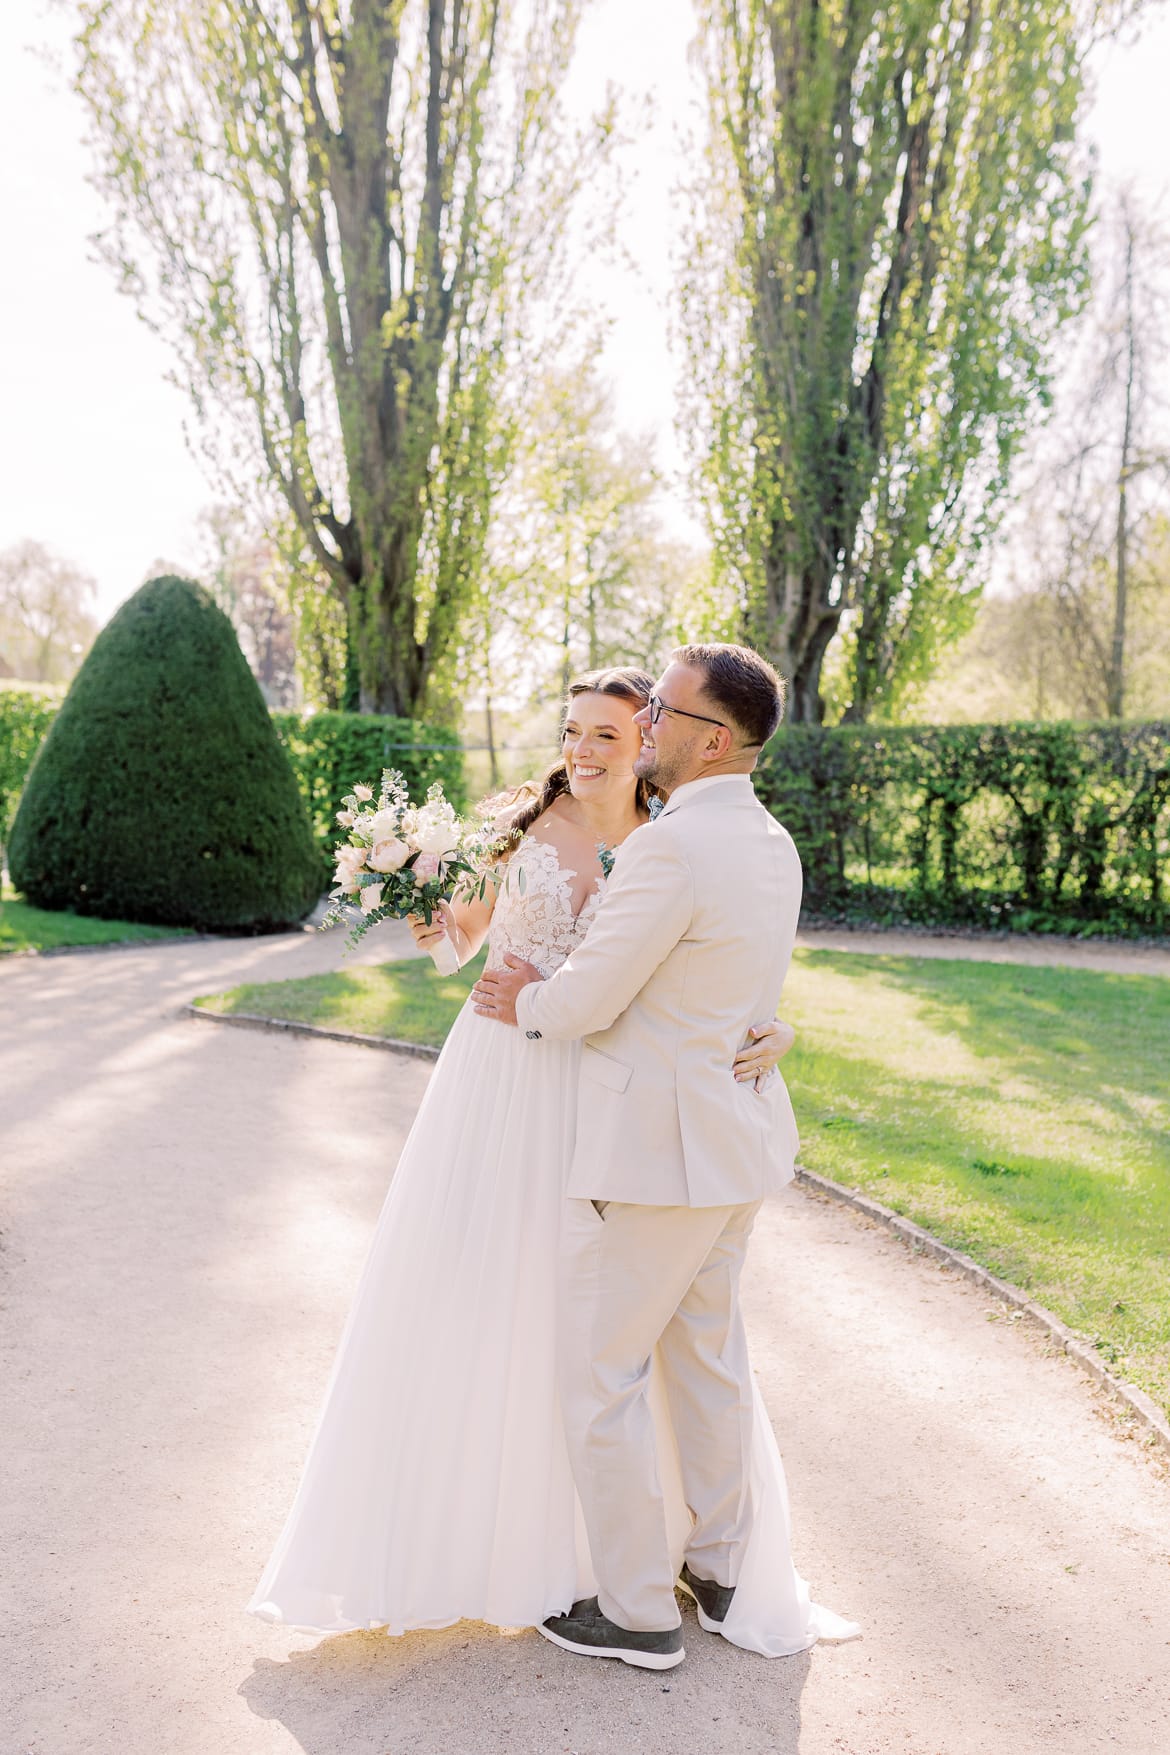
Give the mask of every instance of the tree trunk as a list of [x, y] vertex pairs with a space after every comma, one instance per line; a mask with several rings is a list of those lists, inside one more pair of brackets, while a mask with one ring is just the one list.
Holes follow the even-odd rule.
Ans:
[[1124, 419], [1118, 481], [1118, 506], [1116, 540], [1116, 566], [1113, 632], [1107, 686], [1107, 711], [1110, 718], [1121, 719], [1124, 709], [1129, 526], [1127, 495], [1132, 464], [1134, 391], [1136, 372], [1136, 339], [1133, 300], [1133, 265], [1134, 239], [1132, 230], [1127, 225], [1124, 280], [1126, 357]]
[[864, 602], [857, 631], [853, 665], [853, 683], [852, 696], [842, 716], [844, 723], [863, 724], [867, 722], [888, 671], [883, 644], [888, 621], [888, 609], [891, 593], [882, 586], [871, 584]]
[[839, 624], [839, 612], [821, 616], [807, 639], [790, 679], [789, 703], [787, 716], [790, 722], [815, 725], [823, 722], [824, 704], [820, 690], [820, 680], [825, 654]]
[[413, 594], [404, 580], [387, 578], [385, 568], [381, 577], [362, 582], [368, 611], [359, 622], [356, 642], [360, 682], [358, 711], [366, 713], [412, 718], [420, 717], [424, 709], [427, 680], [422, 648], [414, 635], [413, 626], [403, 625], [413, 608]]
[[562, 698], [566, 698], [572, 675], [571, 650], [572, 621], [571, 570], [571, 536], [566, 530], [565, 547], [565, 577], [563, 601], [563, 630], [562, 643], [561, 686]]
[[827, 583], [818, 568], [796, 566], [784, 554], [765, 563], [767, 607], [762, 623], [748, 629], [749, 635], [788, 683], [786, 719], [793, 723], [820, 724], [823, 719], [824, 706], [820, 693], [820, 679], [825, 653], [839, 625], [841, 609], [827, 603]]
[[485, 698], [485, 731], [489, 761], [489, 779], [491, 790], [495, 793], [500, 787], [500, 770], [495, 739], [492, 695], [489, 688]]

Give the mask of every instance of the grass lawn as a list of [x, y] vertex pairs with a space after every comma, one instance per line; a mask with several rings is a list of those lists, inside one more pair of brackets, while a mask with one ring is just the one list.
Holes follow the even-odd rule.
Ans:
[[198, 1007], [220, 1013], [241, 1013], [268, 1016], [364, 1034], [440, 1046], [484, 963], [483, 952], [454, 977], [439, 977], [429, 958], [423, 957], [270, 984], [249, 984], [194, 1000]]
[[[782, 1009], [799, 1034], [784, 1068], [801, 1126], [803, 1163], [833, 1179], [864, 1188], [1038, 1299], [1095, 1342], [1109, 1363], [1170, 1408], [1170, 980], [1044, 968], [801, 949], [795, 958]], [[424, 959], [236, 991], [201, 1002], [217, 1010], [249, 1011], [438, 1044], [480, 967], [440, 980]]]
[[188, 935], [187, 930], [81, 916], [65, 911], [47, 911], [30, 906], [5, 884], [0, 896], [0, 955], [32, 949], [45, 950], [68, 946], [147, 941]]
[[802, 950], [786, 989], [784, 1011], [800, 1032], [785, 1069], [802, 1131], [802, 1160], [810, 1169], [866, 1190], [1030, 1294], [1096, 1343], [1107, 1361], [1170, 1409], [1170, 981], [1157, 977]]

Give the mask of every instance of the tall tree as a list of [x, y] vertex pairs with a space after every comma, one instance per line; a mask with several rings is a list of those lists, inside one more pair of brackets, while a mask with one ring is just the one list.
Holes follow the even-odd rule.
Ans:
[[[943, 654], [936, 673], [908, 714], [919, 723], [1071, 720], [1084, 723], [1108, 718], [1109, 660], [1115, 609], [1111, 559], [1107, 547], [1098, 553], [1096, 568], [1079, 561], [1075, 593], [1055, 588], [1051, 551], [1043, 552], [1039, 541], [1036, 552], [1019, 555], [1016, 576], [982, 597], [972, 630]], [[1170, 719], [1170, 648], [1165, 635], [1170, 622], [1170, 519], [1150, 520], [1131, 576], [1125, 682], [1126, 718]], [[1108, 506], [1102, 510], [1102, 533], [1111, 525]]]
[[[467, 627], [463, 679], [490, 704], [502, 692], [515, 694], [515, 683], [539, 698], [559, 699], [577, 670], [622, 662], [653, 665], [668, 646], [718, 627], [726, 630], [728, 617], [719, 617], [713, 595], [707, 590], [703, 556], [664, 534], [660, 517], [660, 478], [646, 437], [624, 432], [617, 422], [611, 388], [600, 378], [590, 350], [573, 366], [545, 371], [532, 399], [530, 419], [515, 445], [513, 467], [497, 503], [497, 516], [477, 569], [476, 614]], [[499, 677], [510, 674], [513, 689], [499, 690]]]
[[[1112, 554], [1113, 612], [1106, 670], [1107, 716], [1121, 719], [1126, 709], [1131, 578], [1135, 558], [1141, 565], [1143, 540], [1153, 507], [1161, 513], [1161, 533], [1164, 547], [1167, 484], [1170, 479], [1170, 441], [1165, 394], [1159, 394], [1170, 343], [1170, 327], [1165, 318], [1165, 279], [1170, 257], [1169, 243], [1142, 211], [1131, 189], [1120, 190], [1105, 218], [1104, 233], [1113, 258], [1104, 278], [1101, 366], [1089, 407], [1095, 417], [1093, 436], [1083, 440], [1082, 455], [1110, 448], [1106, 427], [1112, 403], [1116, 465]], [[1161, 491], [1161, 505], [1141, 495], [1142, 478], [1153, 479]]]
[[888, 0], [705, 0], [701, 35], [710, 99], [710, 135], [696, 239], [681, 294], [693, 385], [687, 416], [721, 567], [738, 584], [747, 630], [790, 677], [793, 718], [818, 720], [822, 660], [839, 629], [850, 642], [847, 718], [893, 710], [903, 690], [928, 670], [939, 643], [971, 618], [975, 557], [990, 531], [1028, 415], [1047, 400], [1053, 332], [1083, 297], [1087, 187], [1078, 174], [1075, 134], [1092, 0]]
[[1076, 717], [1123, 718], [1149, 696], [1143, 684], [1134, 695], [1135, 666], [1145, 676], [1149, 669], [1142, 642], [1151, 628], [1150, 605], [1164, 599], [1167, 521], [1170, 516], [1170, 402], [1163, 385], [1170, 348], [1165, 289], [1170, 263], [1170, 240], [1127, 187], [1103, 192], [1093, 233], [1094, 302], [1066, 360], [1051, 422], [1026, 471], [1008, 551], [1016, 577], [1015, 597], [1036, 599], [1033, 626], [1048, 620], [1052, 650], [1067, 674]]
[[[99, 179], [114, 212], [104, 249], [147, 318], [171, 340], [217, 459], [259, 456], [290, 510], [312, 559], [344, 604], [363, 709], [413, 714], [425, 703], [429, 677], [455, 638], [466, 571], [443, 552], [461, 526], [456, 500], [481, 519], [490, 482], [483, 456], [495, 386], [517, 349], [525, 316], [546, 289], [565, 215], [590, 161], [560, 126], [557, 99], [583, 0], [200, 0], [81, 0], [78, 87], [90, 108]], [[225, 409], [243, 417], [228, 436], [222, 426]]]
[[24, 541], [0, 554], [0, 675], [41, 683], [70, 681], [99, 631], [94, 612], [96, 582], [72, 563], [37, 541]]
[[204, 513], [201, 520], [205, 561], [201, 574], [209, 590], [232, 622], [244, 654], [270, 708], [293, 708], [298, 699], [295, 621], [290, 602], [289, 581], [278, 545], [260, 530], [248, 529], [239, 513], [221, 505]]

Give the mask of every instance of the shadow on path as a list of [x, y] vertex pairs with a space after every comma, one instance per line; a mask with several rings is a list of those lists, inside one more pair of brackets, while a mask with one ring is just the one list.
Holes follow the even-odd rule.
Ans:
[[744, 1653], [703, 1632], [684, 1608], [687, 1660], [674, 1672], [656, 1673], [561, 1654], [530, 1630], [502, 1632], [475, 1622], [394, 1639], [375, 1632], [332, 1637], [281, 1662], [260, 1658], [239, 1691], [256, 1717], [282, 1723], [305, 1755], [499, 1755], [518, 1749], [546, 1755], [673, 1755], [692, 1747], [709, 1755], [798, 1755], [801, 1728], [800, 1697], [811, 1666], [811, 1654], [770, 1661]]

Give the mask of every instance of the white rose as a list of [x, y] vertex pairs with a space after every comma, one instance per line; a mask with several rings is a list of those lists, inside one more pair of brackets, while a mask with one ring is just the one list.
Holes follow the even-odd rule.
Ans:
[[400, 869], [408, 857], [410, 851], [405, 842], [392, 835], [375, 841], [367, 862], [370, 869], [377, 872], [389, 874]]
[[386, 809], [377, 811], [371, 818], [366, 818], [364, 826], [368, 831], [373, 844], [395, 837], [398, 832], [398, 812]]
[[449, 855], [456, 849], [459, 839], [459, 833], [457, 825], [446, 823], [434, 823], [419, 831], [416, 837], [420, 851], [441, 856]]
[[459, 840], [459, 827], [449, 806], [426, 807], [418, 813], [418, 820], [415, 832], [415, 840], [421, 852], [443, 855], [448, 854], [457, 847]]
[[336, 880], [342, 889], [349, 891], [356, 887], [357, 876], [365, 864], [365, 849], [346, 845], [336, 850]]
[[362, 912], [366, 914], [370, 913], [381, 905], [384, 884], [377, 883], [370, 885], [363, 886], [360, 893], [360, 904]]

